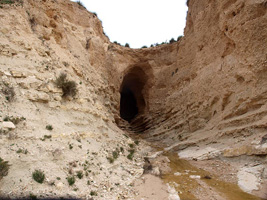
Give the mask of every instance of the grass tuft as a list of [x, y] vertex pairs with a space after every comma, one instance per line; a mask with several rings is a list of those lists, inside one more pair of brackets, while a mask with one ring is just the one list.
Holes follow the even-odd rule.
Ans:
[[70, 186], [74, 184], [75, 182], [75, 177], [74, 176], [71, 176], [67, 177], [67, 180]]
[[32, 178], [37, 182], [42, 184], [45, 178], [45, 174], [40, 170], [35, 170], [32, 174]]

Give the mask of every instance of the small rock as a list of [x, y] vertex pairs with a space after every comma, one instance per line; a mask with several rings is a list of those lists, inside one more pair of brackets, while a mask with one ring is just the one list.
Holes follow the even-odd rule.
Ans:
[[26, 76], [23, 72], [15, 71], [11, 71], [12, 76], [15, 78], [25, 78]]
[[262, 173], [262, 177], [263, 179], [267, 179], [267, 168], [264, 168]]
[[2, 127], [8, 129], [15, 129], [16, 127], [13, 123], [8, 121], [4, 121], [3, 123], [2, 121]]
[[267, 142], [267, 134], [263, 136], [261, 140], [260, 144], [263, 144]]
[[152, 169], [151, 174], [158, 176], [161, 174], [160, 171], [159, 167], [156, 167]]
[[179, 172], [174, 173], [175, 176], [181, 176], [181, 173]]
[[56, 184], [56, 188], [58, 189], [62, 189], [64, 185], [62, 182], [60, 182]]
[[200, 179], [202, 177], [198, 175], [190, 175], [189, 177], [193, 179]]

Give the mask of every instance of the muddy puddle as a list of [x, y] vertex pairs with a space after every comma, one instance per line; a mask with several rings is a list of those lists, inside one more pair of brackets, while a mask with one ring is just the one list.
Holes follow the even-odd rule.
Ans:
[[[178, 191], [181, 200], [190, 200], [199, 199], [198, 191], [201, 192], [201, 186], [205, 186], [207, 187], [202, 189], [207, 191], [205, 192], [209, 192], [215, 191], [218, 195], [224, 199], [231, 200], [262, 200], [262, 199], [249, 194], [242, 191], [237, 185], [219, 180], [219, 178], [215, 175], [203, 170], [197, 168], [191, 165], [188, 161], [179, 159], [176, 153], [167, 153], [163, 156], [167, 156], [171, 162], [170, 161], [171, 172], [162, 176], [163, 181], [170, 184], [172, 186]], [[193, 176], [200, 176], [200, 179], [195, 177]], [[202, 196], [206, 194], [202, 192]], [[205, 199], [209, 199], [208, 195]], [[195, 197], [195, 195], [198, 196], [198, 198]], [[176, 173], [176, 175], [173, 174]]]

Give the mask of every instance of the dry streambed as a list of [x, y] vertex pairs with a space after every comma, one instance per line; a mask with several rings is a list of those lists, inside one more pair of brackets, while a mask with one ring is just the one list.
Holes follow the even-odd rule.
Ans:
[[[218, 172], [223, 162], [213, 160], [199, 161], [187, 161], [178, 157], [177, 153], [164, 153], [154, 158], [154, 159], [159, 161], [151, 161], [152, 165], [156, 164], [150, 172], [151, 173], [158, 176], [157, 177], [150, 174], [146, 174], [140, 179], [135, 182], [135, 189], [137, 190], [138, 196], [135, 198], [139, 200], [141, 199], [146, 200], [150, 199], [157, 200], [155, 199], [182, 200], [206, 199], [213, 200], [262, 200], [262, 199], [241, 190], [234, 179], [236, 178], [222, 177], [222, 172], [217, 174], [214, 170], [208, 171], [203, 169], [209, 169], [201, 166], [210, 165], [216, 164]], [[232, 174], [232, 177], [234, 177], [229, 166], [226, 164], [225, 169], [228, 170], [228, 174]], [[158, 169], [159, 168], [162, 174], [157, 174]], [[166, 164], [168, 161], [168, 167]]]

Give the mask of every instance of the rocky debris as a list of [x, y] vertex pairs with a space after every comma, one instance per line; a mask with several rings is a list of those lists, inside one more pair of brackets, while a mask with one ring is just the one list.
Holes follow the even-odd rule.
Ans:
[[[74, 2], [64, 0], [39, 2], [24, 0], [23, 7], [6, 5], [0, 11], [1, 32], [0, 37], [0, 74], [2, 80], [10, 82], [16, 93], [15, 102], [8, 102], [5, 96], [1, 95], [1, 112], [5, 115], [26, 115], [27, 123], [23, 128], [10, 131], [10, 137], [0, 137], [1, 150], [0, 156], [7, 157], [16, 173], [9, 173], [8, 177], [1, 181], [1, 194], [7, 194], [14, 198], [24, 193], [52, 196], [66, 194], [70, 197], [113, 199], [133, 198], [132, 182], [142, 174], [144, 162], [142, 156], [148, 156], [151, 163], [146, 163], [144, 169], [159, 172], [168, 171], [169, 161], [160, 156], [163, 150], [151, 155], [146, 151], [137, 147], [131, 159], [127, 159], [128, 143], [134, 141], [123, 138], [125, 133], [116, 126], [114, 118], [120, 118], [120, 94], [122, 83], [128, 72], [134, 72], [136, 76], [129, 79], [130, 85], [138, 85], [134, 80], [142, 80], [138, 98], [138, 108], [143, 109], [139, 130], [143, 133], [141, 138], [151, 141], [151, 145], [164, 148], [170, 146], [179, 151], [179, 157], [197, 161], [218, 158], [222, 153], [228, 158], [245, 155], [262, 157], [266, 155], [265, 136], [258, 145], [247, 145], [248, 140], [257, 138], [265, 134], [267, 117], [266, 106], [266, 31], [261, 27], [266, 27], [265, 2], [239, 0], [205, 1], [190, 0], [185, 35], [179, 42], [145, 49], [132, 49], [112, 44], [104, 34], [100, 20], [94, 15]], [[62, 91], [53, 85], [53, 80], [62, 70], [77, 82], [79, 93], [77, 99], [62, 100]], [[36, 167], [46, 169], [46, 177], [53, 181], [56, 174], [61, 180], [55, 180], [55, 186], [45, 183], [39, 187], [31, 180], [31, 173]], [[77, 178], [73, 187], [69, 187], [66, 177], [69, 173], [68, 169], [74, 176], [80, 169], [85, 171], [82, 179]], [[256, 179], [260, 174], [241, 169], [240, 176], [240, 185], [244, 185], [246, 176]], [[113, 163], [108, 163], [107, 156], [120, 147], [125, 149]], [[51, 132], [45, 129], [47, 124], [52, 124], [55, 128]], [[45, 134], [52, 134], [51, 140], [41, 140]], [[20, 148], [29, 150], [28, 154], [18, 154]], [[261, 177], [266, 177], [266, 170], [260, 171]], [[75, 160], [77, 167], [67, 165]], [[97, 192], [98, 197], [92, 197], [91, 191]], [[80, 139], [76, 138], [77, 134], [84, 134]], [[126, 131], [132, 127], [128, 124]], [[87, 169], [88, 177], [84, 178]], [[12, 134], [20, 137], [11, 137]]]
[[50, 97], [47, 93], [43, 92], [32, 91], [34, 90], [31, 91], [26, 94], [27, 96], [30, 101], [44, 103], [48, 103], [49, 99], [50, 101]]
[[261, 155], [267, 155], [267, 145], [265, 142], [264, 144], [258, 145], [246, 145], [234, 148], [229, 148], [224, 150], [223, 152], [223, 156], [226, 157], [237, 157], [243, 155], [253, 156], [254, 155], [258, 156]]
[[177, 191], [176, 191], [174, 187], [172, 187], [168, 184], [167, 183], [168, 191], [169, 195], [168, 200], [180, 200], [180, 198]]
[[26, 76], [25, 72], [17, 71], [12, 70], [11, 73], [11, 75], [15, 78], [25, 78], [27, 75]]
[[215, 148], [211, 147], [206, 147], [202, 149], [190, 148], [184, 150], [179, 152], [178, 154], [180, 158], [185, 159], [203, 160], [206, 160], [211, 159], [217, 157], [221, 154], [221, 151]]
[[198, 175], [190, 175], [189, 177], [192, 179], [200, 179], [202, 177]]
[[175, 172], [174, 175], [175, 176], [181, 176], [183, 174], [179, 172]]
[[262, 171], [264, 167], [263, 165], [258, 165], [260, 166], [249, 167], [245, 167], [241, 168], [237, 174], [238, 180], [238, 184], [240, 188], [246, 192], [250, 193], [255, 190], [259, 190], [259, 189], [261, 182], [261, 171]]
[[152, 174], [156, 176], [160, 176], [161, 175], [160, 168], [158, 167], [153, 167], [152, 171], [151, 169], [151, 174]]
[[14, 122], [7, 121], [3, 121], [2, 124], [2, 128], [5, 129], [14, 129], [17, 127], [12, 123]]

